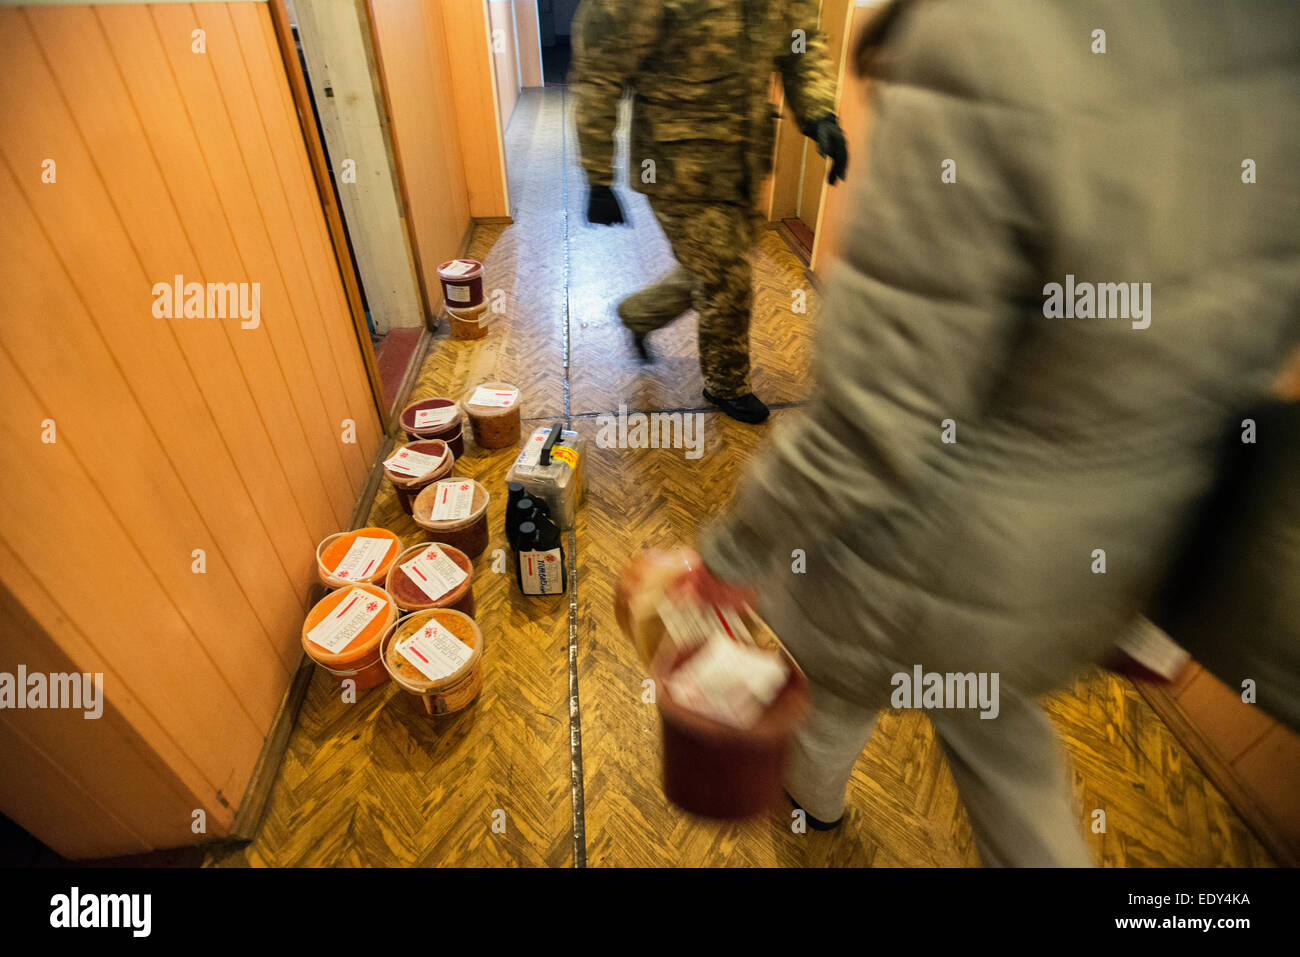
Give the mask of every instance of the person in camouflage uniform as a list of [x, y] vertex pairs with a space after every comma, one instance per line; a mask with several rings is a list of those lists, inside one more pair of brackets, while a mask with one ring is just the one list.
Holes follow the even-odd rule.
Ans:
[[753, 395], [749, 382], [748, 332], [752, 299], [750, 255], [759, 221], [754, 207], [757, 191], [770, 169], [777, 115], [769, 102], [770, 73], [779, 69], [789, 105], [803, 131], [833, 163], [828, 182], [842, 178], [847, 161], [844, 137], [835, 117], [835, 84], [818, 18], [817, 0], [583, 0], [574, 19], [571, 89], [576, 97], [576, 122], [582, 163], [590, 186], [588, 221], [605, 225], [624, 222], [614, 190], [613, 143], [620, 101], [629, 86], [634, 96], [629, 155], [629, 185], [647, 196], [680, 265], [660, 282], [625, 299], [617, 310], [643, 359], [649, 360], [644, 337], [694, 307], [699, 315], [699, 348], [706, 398], [734, 418], [754, 424], [767, 418], [767, 407]]

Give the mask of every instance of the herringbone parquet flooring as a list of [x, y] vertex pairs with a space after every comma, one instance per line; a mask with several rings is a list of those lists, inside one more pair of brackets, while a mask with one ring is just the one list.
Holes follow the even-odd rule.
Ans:
[[[583, 219], [585, 192], [562, 88], [522, 97], [507, 138], [515, 223], [477, 228], [469, 253], [486, 263], [489, 288], [504, 289], [509, 312], [482, 341], [454, 343], [438, 333], [414, 395], [455, 395], [484, 378], [511, 380], [523, 389], [526, 416], [540, 421], [564, 416], [589, 439], [588, 496], [577, 526], [576, 640], [583, 791], [576, 809], [570, 780], [569, 603], [523, 600], [492, 567], [491, 549], [502, 547], [503, 475], [515, 452], [471, 452], [457, 464], [490, 488], [493, 543], [475, 565], [478, 619], [487, 637], [483, 692], [474, 707], [458, 716], [431, 720], [397, 687], [381, 686], [344, 705], [328, 675], [315, 674], [260, 833], [249, 846], [208, 855], [216, 866], [486, 865], [699, 866], [964, 866], [978, 864], [969, 825], [927, 720], [914, 713], [884, 713], [854, 772], [846, 824], [836, 833], [794, 835], [783, 813], [735, 826], [696, 820], [668, 806], [659, 787], [659, 733], [654, 706], [642, 703], [643, 668], [613, 623], [612, 590], [618, 570], [639, 547], [684, 543], [729, 494], [736, 475], [766, 433], [705, 412], [703, 455], [688, 460], [681, 449], [601, 449], [594, 442], [600, 415], [617, 410], [703, 409], [691, 314], [651, 338], [659, 362], [645, 369], [632, 361], [612, 308], [618, 299], [667, 270], [672, 258], [642, 198], [623, 190], [633, 229], [590, 228]], [[1097, 671], [1045, 702], [1070, 756], [1079, 821], [1098, 863], [1109, 866], [1268, 865], [1268, 854], [1127, 681]], [[756, 252], [753, 345], [756, 392], [778, 406], [778, 419], [805, 395], [817, 299], [796, 259], [773, 232], [763, 233]], [[384, 488], [369, 517], [414, 543], [419, 532]], [[1092, 834], [1085, 825], [1094, 809], [1106, 810], [1107, 833]], [[808, 314], [791, 312], [792, 292], [807, 289]], [[575, 809], [584, 823], [575, 842]]]

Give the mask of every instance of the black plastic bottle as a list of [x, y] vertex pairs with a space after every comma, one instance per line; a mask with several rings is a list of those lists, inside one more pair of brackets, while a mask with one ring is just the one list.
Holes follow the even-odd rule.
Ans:
[[522, 593], [531, 596], [558, 595], [567, 591], [567, 570], [560, 529], [550, 520], [542, 520], [539, 524], [531, 521], [520, 523], [517, 534], [519, 548], [516, 554], [516, 579]]
[[515, 549], [515, 531], [517, 527], [515, 505], [521, 499], [527, 496], [523, 484], [516, 482], [507, 482], [507, 498], [504, 524], [505, 535], [511, 548]]
[[539, 526], [542, 521], [550, 521], [550, 515], [549, 508], [543, 500], [532, 498], [526, 494], [516, 501], [508, 516], [506, 529], [508, 542], [513, 550], [517, 551], [519, 547], [518, 538], [518, 530], [521, 523], [530, 521]]

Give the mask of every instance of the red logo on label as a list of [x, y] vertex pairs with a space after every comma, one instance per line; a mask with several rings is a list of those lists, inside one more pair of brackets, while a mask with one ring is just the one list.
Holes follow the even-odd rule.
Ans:
[[549, 563], [552, 563], [556, 561], [555, 555], [548, 555], [545, 560]]
[[366, 606], [366, 611], [373, 612], [377, 610], [378, 606], [377, 602], [371, 601]]

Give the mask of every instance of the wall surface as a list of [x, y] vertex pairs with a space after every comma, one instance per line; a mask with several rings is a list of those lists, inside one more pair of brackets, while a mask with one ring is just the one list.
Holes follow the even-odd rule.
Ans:
[[[0, 672], [100, 672], [107, 704], [103, 718], [86, 721], [80, 711], [0, 710], [0, 809], [62, 854], [76, 857], [121, 854], [189, 843], [227, 833], [300, 652], [299, 633], [319, 539], [346, 526], [380, 439], [378, 418], [269, 14], [261, 2], [0, 8], [0, 203], [5, 219], [0, 241], [0, 480]], [[258, 324], [236, 318], [160, 317], [161, 292], [179, 274], [184, 282], [260, 284]], [[191, 829], [195, 809], [206, 814], [206, 834]]]
[[[490, 36], [487, 0], [426, 0], [426, 4], [440, 9], [442, 30], [450, 71], [450, 84], [446, 101], [455, 112], [459, 135], [459, 146], [468, 193], [470, 216], [477, 218], [507, 217], [511, 213], [505, 166], [503, 133], [505, 115], [499, 108]], [[408, 183], [418, 171], [418, 161], [403, 156]]]
[[[859, 0], [847, 13], [849, 25], [842, 35], [850, 37], [848, 43], [841, 47], [845, 55], [840, 56], [837, 95], [837, 117], [845, 133], [849, 152], [848, 176], [850, 182], [867, 175], [868, 140], [870, 132], [870, 96], [868, 82], [854, 75], [850, 62], [854, 39], [869, 20], [879, 13], [878, 4], [864, 4]], [[820, 209], [816, 217], [814, 244], [809, 268], [824, 277], [836, 250], [846, 213], [847, 200], [851, 191], [844, 180], [822, 190]], [[813, 149], [811, 156], [824, 163]]]
[[458, 113], [454, 104], [446, 34], [439, 4], [433, 0], [371, 0], [370, 6], [378, 57], [391, 112], [391, 127], [397, 163], [402, 170], [410, 220], [429, 303], [436, 304], [443, 298], [436, 271], [439, 264], [457, 255], [470, 223], [470, 203]]
[[537, 0], [512, 0], [514, 9], [520, 84], [523, 88], [542, 87], [544, 83], [541, 60], [540, 42]]
[[496, 85], [499, 117], [503, 136], [518, 99], [520, 87], [516, 35], [513, 7], [513, 0], [488, 0], [489, 30], [493, 54], [493, 72]]

